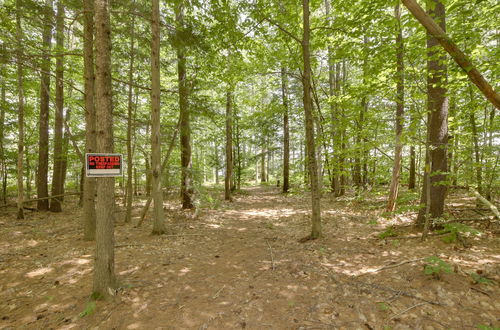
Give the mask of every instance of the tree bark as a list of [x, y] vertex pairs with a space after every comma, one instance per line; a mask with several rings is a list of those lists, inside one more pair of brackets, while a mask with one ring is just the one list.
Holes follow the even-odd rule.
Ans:
[[472, 131], [473, 147], [475, 159], [474, 168], [476, 172], [476, 177], [477, 191], [480, 195], [483, 193], [482, 184], [482, 167], [480, 154], [479, 141], [477, 129], [475, 116], [474, 112], [469, 113], [469, 118]]
[[[84, 12], [84, 33], [83, 37], [84, 47], [84, 84], [85, 94], [84, 98], [85, 104], [85, 125], [86, 129], [85, 138], [85, 149], [86, 153], [94, 153], [96, 150], [96, 116], [94, 98], [94, 58], [93, 54], [94, 40], [94, 0], [83, 0]], [[83, 200], [83, 209], [84, 219], [83, 223], [84, 231], [84, 240], [91, 241], [95, 239], [96, 223], [95, 197], [96, 189], [96, 179], [92, 177], [84, 177]]]
[[[53, 173], [51, 195], [58, 195], [62, 193], [63, 149], [63, 131], [64, 109], [64, 87], [63, 83], [64, 77], [64, 67], [63, 56], [58, 56], [56, 59], [56, 108], [55, 115], [54, 138]], [[62, 1], [58, 1], [57, 7], [56, 26], [56, 48], [58, 52], [63, 52], [64, 46], [64, 8]], [[60, 200], [56, 199], [51, 200], [49, 210], [52, 212], [61, 212], [62, 210]]]
[[226, 94], [226, 151], [226, 157], [225, 190], [225, 200], [232, 201], [231, 192], [232, 181], [233, 165], [232, 152], [233, 148], [232, 141], [232, 124], [233, 120], [232, 107], [232, 95], [231, 88], [229, 85]]
[[152, 0], [152, 19], [151, 26], [152, 30], [151, 51], [151, 74], [152, 78], [151, 89], [151, 144], [152, 158], [151, 162], [152, 174], [152, 195], [154, 202], [153, 230], [151, 234], [158, 235], [166, 233], [166, 228], [164, 223], [163, 200], [163, 194], [161, 188], [161, 151], [160, 112], [160, 11], [159, 0]]
[[[446, 56], [440, 49], [436, 49], [438, 41], [434, 36], [428, 33], [427, 38], [427, 49], [428, 55], [427, 66], [428, 122], [428, 150], [426, 158], [426, 168], [430, 167], [430, 171], [426, 171], [426, 175], [430, 175], [430, 181], [425, 176], [422, 192], [421, 205], [427, 205], [427, 201], [430, 201], [429, 212], [431, 218], [440, 218], [443, 212], [447, 186], [445, 181], [447, 177], [447, 171], [448, 115], [448, 103], [446, 83], [447, 75]], [[430, 8], [429, 12], [432, 17], [439, 21], [442, 30], [445, 31], [445, 8], [440, 0], [430, 0], [428, 4]], [[425, 222], [425, 209], [421, 208], [418, 215], [416, 225], [420, 228]], [[427, 182], [431, 184], [427, 189]], [[426, 196], [428, 191], [431, 196]]]
[[[50, 90], [50, 79], [51, 61], [49, 55], [51, 49], [53, 21], [52, 0], [46, 0], [44, 11], [44, 28], [42, 34], [42, 42], [44, 54], [42, 55], [41, 66], [40, 99], [39, 130], [38, 166], [37, 173], [37, 193], [38, 197], [48, 197], [48, 177], [49, 155], [49, 112]], [[36, 208], [40, 211], [47, 211], [49, 208], [49, 200], [39, 200]]]
[[282, 98], [283, 111], [283, 181], [282, 192], [287, 194], [290, 186], [289, 182], [290, 164], [290, 144], [289, 121], [288, 96], [288, 88], [286, 72], [286, 68], [282, 65], [281, 70]]
[[21, 22], [21, 17], [22, 11], [21, 4], [21, 0], [16, 0], [16, 33], [17, 49], [16, 53], [17, 61], [17, 76], [18, 98], [18, 144], [17, 167], [17, 210], [18, 208], [17, 219], [24, 219], [23, 201], [24, 197], [23, 182], [23, 166], [24, 144], [24, 95], [23, 50], [23, 34]]
[[[191, 131], [190, 126], [190, 111], [188, 101], [188, 90], [186, 72], [186, 50], [181, 41], [177, 47], [179, 104], [181, 122], [180, 123], [180, 135], [181, 157], [181, 196], [183, 209], [191, 209], [195, 207], [192, 200], [193, 197], [192, 168]], [[184, 0], [177, 0], [175, 5], [176, 25], [177, 34], [180, 35], [184, 28]]]
[[403, 131], [404, 111], [404, 52], [402, 32], [400, 20], [401, 14], [400, 6], [398, 2], [395, 8], [395, 17], [397, 21], [396, 46], [396, 65], [397, 69], [396, 76], [397, 93], [396, 98], [396, 112], [395, 135], [395, 154], [390, 188], [388, 202], [386, 209], [387, 212], [392, 212], [395, 210], [396, 202], [398, 195], [399, 183], [401, 171], [401, 164], [403, 144], [401, 140]]
[[320, 192], [319, 188], [314, 133], [314, 124], [312, 110], [311, 85], [310, 43], [310, 24], [309, 19], [310, 15], [309, 6], [309, 0], [302, 0], [303, 14], [303, 34], [301, 43], [304, 69], [302, 78], [303, 88], [303, 102], [305, 117], [306, 140], [308, 165], [311, 188], [312, 210], [312, 222], [311, 233], [306, 239], [318, 239], [321, 235]]
[[[113, 114], [111, 72], [111, 34], [109, 12], [110, 14], [109, 0], [95, 0], [94, 5], [95, 14], [94, 18], [96, 30], [95, 48], [96, 52], [96, 111], [97, 133], [97, 152], [106, 153], [113, 153]], [[115, 177], [104, 177], [97, 180], [96, 231], [96, 247], [93, 286], [94, 297], [108, 297], [115, 292], [116, 282], [114, 268], [114, 208], [115, 204], [114, 189]]]
[[427, 14], [418, 4], [415, 0], [402, 0], [403, 3], [415, 17], [426, 29], [429, 35], [447, 51], [459, 66], [463, 69], [470, 79], [479, 89], [488, 100], [498, 109], [500, 109], [500, 96], [484, 78], [481, 74], [475, 67], [472, 62], [446, 34], [446, 31], [443, 24], [435, 21], [432, 14]]
[[[133, 194], [133, 171], [132, 173], [133, 161], [132, 136], [134, 128], [133, 127], [133, 85], [132, 87], [133, 79], [135, 52], [134, 45], [135, 47], [135, 15], [132, 15], [131, 19], [130, 34], [131, 32], [130, 43], [129, 70], [128, 75], [129, 84], [128, 89], [127, 121], [127, 177], [126, 200], [126, 211], [125, 222], [127, 223], [131, 222]], [[132, 2], [135, 6], [135, 1]]]
[[0, 174], [0, 182], [2, 186], [2, 190], [0, 201], [1, 199], [5, 205], [7, 202], [7, 193], [6, 189], [7, 177], [7, 171], [5, 155], [5, 147], [4, 143], [5, 135], [5, 116], [7, 107], [6, 94], [6, 59], [6, 49], [5, 44], [1, 47], [0, 60], [0, 75], [2, 78], [1, 84], [0, 115]]

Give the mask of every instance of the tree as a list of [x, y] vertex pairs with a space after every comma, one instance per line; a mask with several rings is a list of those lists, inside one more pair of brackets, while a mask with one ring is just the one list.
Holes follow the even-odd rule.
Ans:
[[316, 239], [320, 237], [321, 233], [320, 195], [321, 193], [319, 189], [315, 142], [314, 137], [314, 126], [312, 110], [311, 85], [310, 43], [309, 0], [302, 0], [303, 16], [303, 34], [301, 42], [303, 62], [303, 74], [302, 78], [303, 90], [303, 104], [305, 116], [305, 124], [308, 166], [311, 188], [312, 210], [312, 225], [311, 234], [305, 239]]
[[290, 163], [290, 143], [289, 120], [288, 97], [286, 69], [283, 65], [281, 68], [281, 87], [282, 93], [283, 115], [283, 181], [282, 192], [287, 193], [289, 189]]
[[225, 116], [226, 124], [226, 138], [225, 161], [226, 165], [225, 178], [225, 200], [232, 201], [231, 192], [232, 183], [233, 165], [233, 156], [232, 133], [232, 125], [233, 121], [232, 106], [232, 92], [229, 86], [226, 95], [226, 112]]
[[[447, 187], [446, 178], [447, 169], [448, 117], [448, 101], [446, 83], [447, 75], [446, 56], [442, 50], [436, 48], [438, 41], [431, 33], [427, 33], [427, 111], [428, 115], [427, 120], [427, 146], [424, 182], [421, 197], [421, 205], [426, 205], [426, 208], [421, 207], [416, 222], [417, 226], [422, 227], [426, 221], [427, 210], [431, 218], [440, 218], [443, 212]], [[445, 31], [445, 8], [443, 4], [440, 0], [430, 0], [428, 4], [430, 16], [438, 21], [442, 30]]]
[[[38, 166], [37, 175], [37, 194], [38, 198], [48, 197], [48, 176], [49, 154], [49, 112], [50, 90], [50, 77], [51, 63], [49, 53], [51, 49], [52, 35], [52, 21], [53, 17], [52, 0], [46, 0], [44, 8], [44, 20], [45, 22], [42, 35], [42, 44], [45, 53], [42, 58], [40, 89], [40, 103], [39, 126]], [[40, 211], [47, 211], [49, 207], [49, 199], [42, 199], [37, 202], [37, 209]]]
[[151, 27], [152, 31], [151, 48], [151, 112], [151, 150], [152, 158], [151, 162], [152, 172], [152, 192], [154, 203], [153, 229], [152, 233], [156, 235], [164, 234], [166, 230], [164, 222], [163, 203], [163, 194], [161, 188], [161, 144], [160, 121], [160, 31], [160, 17], [159, 0], [152, 0], [152, 18]]
[[23, 34], [21, 22], [21, 12], [22, 14], [21, 0], [16, 0], [16, 31], [17, 51], [16, 50], [17, 69], [18, 105], [18, 143], [17, 166], [17, 209], [17, 219], [24, 219], [23, 198], [24, 200], [23, 179], [23, 165], [24, 143], [24, 105], [23, 58]]
[[[84, 83], [85, 95], [84, 99], [85, 105], [85, 124], [86, 128], [85, 137], [85, 149], [87, 153], [92, 153], [96, 151], [96, 116], [94, 100], [94, 78], [93, 40], [94, 20], [93, 16], [94, 10], [94, 0], [83, 0], [84, 12], [84, 32], [83, 36], [84, 50]], [[83, 224], [84, 230], [84, 240], [95, 240], [96, 223], [95, 202], [96, 179], [91, 177], [84, 177], [83, 200], [83, 208], [84, 220]]]
[[394, 211], [398, 194], [401, 167], [402, 151], [403, 147], [401, 139], [402, 139], [404, 112], [404, 62], [403, 58], [404, 54], [403, 40], [402, 33], [400, 16], [401, 16], [399, 1], [395, 8], [395, 17], [397, 22], [396, 45], [396, 64], [397, 68], [396, 77], [397, 92], [396, 99], [396, 112], [395, 135], [395, 152], [393, 169], [388, 201], [386, 210], [390, 212]]
[[191, 136], [190, 119], [190, 112], [188, 100], [188, 91], [186, 71], [186, 55], [184, 42], [181, 38], [184, 32], [184, 0], [177, 0], [175, 4], [176, 27], [177, 39], [178, 80], [180, 119], [180, 135], [181, 157], [181, 187], [182, 209], [191, 209], [195, 207], [192, 200], [193, 189], [192, 184]]
[[[54, 139], [54, 145], [52, 187], [51, 192], [53, 196], [61, 195], [63, 190], [63, 138], [64, 104], [64, 87], [63, 83], [64, 77], [64, 65], [63, 56], [61, 55], [56, 58], [56, 109], [55, 116]], [[64, 47], [64, 6], [61, 0], [59, 0], [57, 4], [56, 31], [56, 43], [57, 51], [62, 54]], [[53, 198], [50, 203], [50, 212], [61, 212], [61, 201], [57, 198]]]
[[[113, 153], [113, 110], [111, 86], [111, 34], [109, 13], [110, 9], [108, 0], [95, 0], [94, 5], [95, 37], [96, 63], [96, 111], [97, 133], [97, 151], [103, 153]], [[96, 246], [93, 287], [94, 297], [108, 297], [115, 291], [116, 282], [114, 268], [114, 177], [102, 177], [97, 182], [96, 229]]]

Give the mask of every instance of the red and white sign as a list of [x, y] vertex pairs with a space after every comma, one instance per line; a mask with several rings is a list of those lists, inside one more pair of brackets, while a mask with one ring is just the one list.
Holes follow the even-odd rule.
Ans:
[[86, 177], [114, 177], [121, 176], [123, 172], [123, 158], [122, 154], [93, 153], [86, 153]]

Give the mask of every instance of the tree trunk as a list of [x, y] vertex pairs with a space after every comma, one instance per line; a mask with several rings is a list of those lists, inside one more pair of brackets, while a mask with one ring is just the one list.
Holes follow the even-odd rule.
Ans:
[[289, 182], [290, 168], [290, 138], [289, 127], [288, 92], [286, 70], [284, 66], [282, 66], [281, 71], [282, 96], [283, 110], [284, 111], [283, 116], [283, 182], [282, 193], [288, 193], [289, 188], [290, 186]]
[[[476, 172], [476, 178], [477, 190], [479, 194], [483, 194], [482, 183], [482, 166], [480, 156], [479, 140], [474, 112], [469, 113], [469, 118], [472, 131], [473, 147], [475, 157], [474, 168]], [[473, 107], [470, 108], [473, 109]]]
[[[134, 45], [135, 41], [135, 15], [132, 15], [131, 19], [130, 34], [131, 32], [130, 43], [130, 48], [129, 67], [128, 78], [129, 82], [128, 89], [127, 121], [127, 172], [126, 201], [126, 211], [125, 222], [127, 223], [131, 222], [133, 194], [133, 171], [132, 173], [133, 163], [132, 136], [134, 128], [133, 127], [133, 77], [135, 53]], [[133, 3], [135, 6], [135, 1]]]
[[404, 52], [402, 32], [400, 19], [401, 13], [399, 2], [398, 2], [395, 8], [395, 15], [397, 22], [396, 47], [396, 64], [397, 68], [396, 77], [397, 90], [396, 101], [396, 112], [395, 135], [395, 152], [391, 183], [390, 188], [388, 202], [386, 210], [388, 212], [392, 212], [395, 210], [396, 200], [398, 196], [399, 182], [401, 171], [401, 164], [403, 144], [401, 140], [403, 131], [404, 109]]
[[262, 135], [261, 142], [261, 148], [260, 167], [260, 171], [261, 173], [260, 182], [265, 184], [267, 176], [266, 173], [266, 160], [265, 162], [266, 156], [265, 139], [264, 135]]
[[[96, 74], [95, 79], [96, 89], [97, 152], [108, 153], [113, 152], [113, 114], [111, 72], [111, 36], [109, 12], [110, 12], [108, 0], [94, 0], [96, 36], [95, 42], [96, 56]], [[94, 297], [108, 297], [115, 291], [116, 281], [114, 269], [114, 208], [115, 204], [114, 189], [115, 177], [104, 177], [97, 180], [96, 231], [96, 247], [93, 286]]]
[[[84, 46], [84, 76], [85, 80], [84, 84], [85, 94], [84, 98], [85, 104], [85, 124], [86, 128], [85, 139], [85, 149], [86, 153], [94, 153], [96, 150], [96, 114], [94, 100], [94, 63], [93, 50], [94, 44], [93, 40], [94, 22], [93, 14], [94, 12], [94, 0], [83, 0], [84, 10], [84, 34], [83, 38]], [[96, 189], [96, 179], [91, 177], [84, 177], [83, 199], [84, 229], [84, 240], [91, 241], [95, 239], [96, 223], [95, 197]]]
[[[430, 149], [428, 153], [430, 159], [426, 160], [426, 168], [430, 166], [430, 171], [426, 171], [426, 175], [430, 175], [430, 181], [424, 177], [424, 183], [422, 192], [421, 205], [426, 205], [427, 201], [430, 201], [429, 211], [431, 218], [440, 218], [443, 212], [447, 186], [446, 182], [447, 160], [448, 125], [447, 121], [448, 113], [448, 104], [446, 82], [447, 71], [446, 62], [446, 55], [439, 49], [435, 49], [439, 41], [429, 33], [427, 36], [427, 48], [428, 56], [427, 65], [428, 123], [428, 147]], [[445, 6], [438, 0], [431, 0], [428, 4], [430, 9], [429, 14], [438, 21], [443, 31], [445, 30]], [[416, 225], [420, 227], [425, 223], [425, 209], [421, 207], [417, 220]], [[427, 190], [426, 182], [430, 182], [430, 186]], [[431, 196], [426, 196], [428, 190]]]
[[[472, 62], [457, 46], [446, 34], [446, 30], [444, 24], [444, 15], [443, 18], [443, 22], [439, 22], [440, 17], [434, 17], [432, 11], [428, 14], [421, 8], [415, 0], [402, 0], [403, 3], [415, 17], [427, 30], [429, 36], [436, 41], [435, 44], [440, 43], [443, 48], [448, 52], [459, 66], [463, 69], [470, 79], [479, 89], [488, 100], [498, 109], [500, 109], [500, 96], [484, 78], [481, 74], [475, 67]], [[434, 4], [434, 0], [430, 1]]]
[[302, 0], [303, 14], [303, 27], [302, 52], [304, 67], [302, 80], [303, 86], [303, 101], [305, 117], [306, 142], [307, 148], [307, 155], [310, 181], [311, 185], [312, 213], [312, 222], [311, 233], [307, 239], [316, 239], [320, 237], [321, 233], [320, 195], [321, 193], [319, 189], [315, 142], [314, 137], [314, 124], [312, 110], [311, 85], [310, 43], [309, 0]]
[[1, 84], [0, 115], [0, 178], [0, 182], [2, 186], [0, 199], [5, 205], [7, 202], [6, 190], [7, 176], [7, 172], [5, 154], [4, 137], [5, 139], [5, 116], [7, 107], [6, 94], [6, 49], [5, 44], [1, 47], [0, 60], [0, 75], [2, 78]]
[[232, 95], [231, 88], [229, 85], [226, 96], [226, 157], [225, 190], [225, 200], [232, 201], [231, 193], [233, 165], [232, 152], [233, 147], [232, 144], [232, 124], [233, 120], [232, 107]]
[[153, 229], [152, 234], [159, 235], [166, 233], [166, 228], [164, 223], [163, 200], [163, 196], [161, 188], [161, 151], [160, 112], [160, 13], [159, 0], [152, 0], [152, 19], [151, 26], [152, 30], [151, 53], [151, 73], [152, 77], [151, 90], [151, 143], [152, 159], [151, 163], [152, 173], [152, 196], [154, 201], [153, 220]]
[[[193, 193], [192, 172], [192, 161], [190, 119], [190, 111], [188, 101], [188, 90], [186, 72], [186, 52], [185, 47], [181, 42], [177, 47], [178, 71], [179, 109], [180, 107], [180, 135], [181, 157], [181, 196], [183, 209], [190, 209], [194, 208], [192, 197]], [[175, 5], [176, 25], [177, 34], [180, 36], [184, 28], [184, 0], [177, 0]]]
[[[63, 131], [64, 109], [64, 88], [63, 84], [64, 76], [64, 67], [63, 56], [58, 56], [56, 59], [56, 104], [54, 134], [54, 140], [53, 171], [51, 195], [60, 195], [62, 192], [62, 177], [63, 163], [62, 159], [63, 155]], [[56, 28], [56, 51], [62, 53], [64, 49], [64, 8], [62, 1], [58, 1], [57, 7]], [[51, 199], [49, 210], [52, 212], [61, 212], [61, 202], [57, 199]]]
[[21, 15], [22, 11], [21, 4], [21, 0], [16, 0], [16, 22], [17, 60], [18, 109], [18, 144], [17, 167], [17, 210], [18, 208], [17, 219], [24, 219], [23, 201], [24, 197], [23, 184], [23, 166], [24, 144], [24, 104], [23, 59], [23, 33], [21, 23]]
[[[37, 197], [48, 197], [48, 177], [49, 155], [49, 112], [50, 90], [50, 81], [51, 61], [49, 55], [51, 47], [52, 38], [53, 18], [52, 0], [46, 0], [45, 4], [44, 23], [44, 27], [42, 35], [43, 54], [41, 62], [40, 102], [39, 127], [39, 141], [37, 179]], [[37, 209], [40, 211], [47, 211], [49, 208], [49, 200], [45, 199], [37, 202]]]

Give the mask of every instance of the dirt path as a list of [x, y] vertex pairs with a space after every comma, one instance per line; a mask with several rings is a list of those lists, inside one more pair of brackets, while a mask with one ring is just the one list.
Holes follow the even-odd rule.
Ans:
[[[0, 219], [0, 329], [79, 329], [83, 328], [118, 329], [380, 329], [387, 327], [398, 329], [439, 329], [443, 328], [468, 329], [482, 325], [499, 326], [500, 309], [498, 284], [472, 284], [470, 273], [478, 270], [491, 277], [497, 276], [500, 258], [498, 238], [486, 234], [472, 241], [473, 246], [467, 249], [444, 243], [438, 238], [432, 238], [426, 246], [415, 239], [397, 240], [379, 240], [375, 236], [386, 224], [377, 224], [384, 199], [371, 198], [366, 202], [357, 202], [355, 198], [334, 199], [328, 196], [323, 199], [324, 238], [303, 244], [296, 241], [309, 233], [308, 196], [283, 196], [274, 188], [251, 187], [231, 203], [221, 202], [216, 210], [203, 210], [197, 220], [191, 220], [179, 211], [167, 212], [175, 217], [173, 227], [178, 236], [151, 237], [149, 224], [140, 229], [118, 223], [116, 231], [116, 272], [121, 285], [114, 302], [98, 302], [93, 314], [83, 317], [78, 316], [88, 306], [88, 296], [91, 291], [93, 244], [81, 240], [78, 226], [80, 210], [73, 208], [60, 215], [33, 214], [23, 223], [12, 221], [12, 215], [4, 214]], [[424, 274], [422, 259], [435, 254], [455, 267], [455, 272], [444, 275], [438, 280]]]

